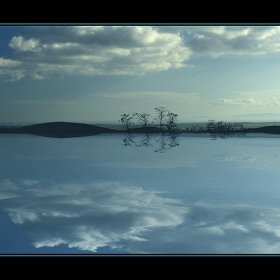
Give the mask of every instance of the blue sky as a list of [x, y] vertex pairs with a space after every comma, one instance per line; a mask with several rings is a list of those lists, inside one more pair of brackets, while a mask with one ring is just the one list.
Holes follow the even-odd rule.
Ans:
[[280, 83], [279, 79], [280, 59], [280, 26], [118, 26], [2, 26], [0, 28], [0, 123], [8, 123], [62, 121], [97, 123], [117, 123], [122, 113], [144, 112], [154, 114], [154, 108], [161, 106], [177, 114], [179, 122], [207, 122], [210, 118], [219, 121], [280, 121]]

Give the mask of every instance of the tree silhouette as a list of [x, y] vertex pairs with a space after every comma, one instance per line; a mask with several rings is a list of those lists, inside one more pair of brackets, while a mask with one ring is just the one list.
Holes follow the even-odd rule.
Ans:
[[244, 126], [242, 124], [236, 123], [226, 123], [221, 121], [216, 123], [214, 120], [208, 120], [207, 129], [208, 132], [227, 133], [231, 132], [232, 133], [237, 130], [244, 130]]
[[163, 129], [166, 116], [167, 110], [163, 107], [159, 107], [154, 109], [156, 111], [157, 115], [156, 119], [155, 117], [154, 119], [159, 122], [159, 125], [161, 130]]
[[207, 131], [209, 131], [210, 132], [215, 130], [216, 125], [215, 124], [215, 120], [211, 120], [213, 119], [209, 120], [208, 119], [207, 127]]
[[170, 133], [174, 128], [178, 127], [176, 126], [178, 125], [174, 122], [178, 120], [177, 119], [178, 115], [168, 111], [167, 116], [168, 120], [167, 118], [167, 128]]
[[135, 116], [140, 122], [143, 127], [147, 127], [147, 126], [149, 122], [149, 120], [150, 114], [144, 113], [134, 113], [133, 116]]
[[[164, 133], [164, 127], [166, 127], [169, 132], [172, 132], [177, 126], [176, 122], [177, 120], [178, 115], [165, 109], [165, 107], [157, 107], [154, 109], [157, 115], [154, 119], [155, 120], [160, 123], [159, 124], [159, 130]], [[143, 128], [148, 129], [148, 125], [154, 123], [149, 121], [150, 115], [151, 114], [145, 113], [134, 113], [131, 117], [129, 114], [125, 114], [121, 115], [121, 119], [118, 121], [121, 122], [124, 129], [128, 130], [133, 124], [131, 120], [135, 117], [140, 122], [143, 127]]]
[[129, 117], [129, 114], [123, 114], [122, 116], [121, 114], [121, 119], [118, 121], [121, 122], [124, 129], [128, 130], [133, 123], [132, 124], [131, 119], [133, 119], [133, 116]]

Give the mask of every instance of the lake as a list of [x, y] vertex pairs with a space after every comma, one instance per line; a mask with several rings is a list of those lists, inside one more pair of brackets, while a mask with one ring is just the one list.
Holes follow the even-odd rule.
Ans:
[[280, 254], [280, 248], [280, 148], [280, 136], [275, 135], [255, 134], [213, 140], [209, 135], [185, 134], [174, 136], [157, 134], [153, 135], [107, 134], [76, 138], [51, 138], [28, 135], [1, 134], [0, 139], [0, 254]]

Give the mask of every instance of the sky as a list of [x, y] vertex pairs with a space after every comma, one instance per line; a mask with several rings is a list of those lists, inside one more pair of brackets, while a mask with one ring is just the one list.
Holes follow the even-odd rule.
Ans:
[[1, 24], [0, 32], [0, 123], [33, 123], [59, 121], [81, 122], [97, 124], [104, 123], [117, 124], [122, 114], [145, 113], [151, 114], [151, 120], [156, 117], [154, 108], [163, 107], [178, 115], [178, 122], [206, 122], [211, 119], [218, 121], [233, 121], [280, 122], [280, 82], [279, 78], [280, 60], [280, 26], [263, 26], [247, 25], [213, 26], [209, 25], [199, 26], [184, 25], [180, 26], [149, 25], [115, 26], [110, 25], [102, 26], [38, 25], [6, 26]]

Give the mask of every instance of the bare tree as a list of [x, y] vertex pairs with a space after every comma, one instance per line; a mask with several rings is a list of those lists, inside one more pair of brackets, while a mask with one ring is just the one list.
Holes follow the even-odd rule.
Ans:
[[157, 107], [159, 108], [155, 108], [155, 110], [157, 114], [157, 118], [154, 118], [155, 120], [159, 122], [160, 129], [163, 129], [166, 116], [167, 110], [163, 107]]
[[168, 111], [167, 116], [168, 120], [167, 118], [167, 125], [166, 125], [169, 132], [170, 132], [177, 127], [177, 124], [174, 122], [178, 120], [177, 119], [178, 115]]
[[121, 119], [118, 121], [121, 122], [124, 129], [128, 130], [133, 123], [132, 123], [131, 119], [133, 119], [133, 116], [130, 117], [129, 114], [123, 114], [122, 116], [121, 114]]
[[149, 122], [149, 120], [150, 114], [144, 113], [134, 113], [133, 116], [135, 116], [140, 122], [143, 127], [147, 127], [147, 126]]

